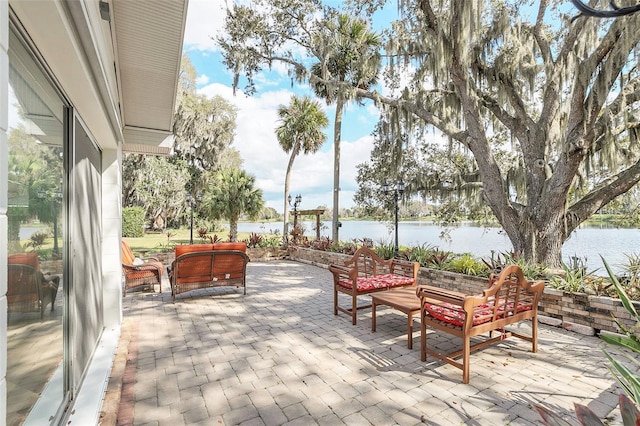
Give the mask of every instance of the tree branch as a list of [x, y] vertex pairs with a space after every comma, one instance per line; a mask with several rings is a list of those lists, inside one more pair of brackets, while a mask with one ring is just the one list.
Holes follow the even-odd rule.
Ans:
[[567, 213], [568, 234], [572, 231], [581, 223], [592, 215], [598, 210], [606, 205], [618, 196], [626, 192], [634, 186], [640, 181], [640, 160], [630, 167], [613, 176], [606, 179], [595, 188], [577, 202], [568, 208]]

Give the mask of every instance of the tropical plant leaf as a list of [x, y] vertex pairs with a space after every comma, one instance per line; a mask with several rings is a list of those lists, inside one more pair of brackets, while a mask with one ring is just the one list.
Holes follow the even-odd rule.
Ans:
[[640, 352], [640, 342], [636, 339], [632, 337], [616, 334], [608, 332], [601, 332], [600, 337], [606, 343], [624, 347], [628, 348], [635, 352]]
[[624, 426], [632, 426], [640, 424], [640, 412], [634, 402], [627, 396], [622, 393], [619, 397], [619, 403], [620, 411]]
[[604, 424], [593, 411], [586, 406], [575, 403], [575, 409], [576, 415], [581, 424], [585, 426], [600, 426]]
[[640, 404], [640, 377], [635, 373], [630, 370], [623, 364], [614, 358], [605, 350], [603, 351], [615, 369], [615, 372], [610, 366], [609, 369], [615, 378], [623, 388], [629, 397], [633, 398], [636, 404]]
[[608, 264], [601, 254], [601, 258], [603, 262], [611, 280], [616, 290], [625, 309], [638, 321], [640, 318], [633, 304], [627, 295], [622, 286], [615, 275], [611, 270]]
[[550, 426], [571, 426], [571, 424], [565, 420], [558, 414], [542, 406], [536, 405], [534, 407], [539, 414], [542, 418], [545, 425]]

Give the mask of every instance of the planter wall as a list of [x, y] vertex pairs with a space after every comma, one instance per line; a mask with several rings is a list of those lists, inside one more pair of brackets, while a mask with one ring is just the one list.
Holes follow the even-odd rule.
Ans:
[[251, 261], [262, 261], [277, 260], [285, 258], [288, 254], [287, 250], [279, 247], [269, 247], [265, 248], [247, 248], [247, 254]]
[[[270, 247], [266, 248], [247, 248], [246, 252], [251, 261], [264, 261], [281, 259], [285, 258], [288, 254], [287, 250], [279, 247]], [[175, 258], [174, 251], [169, 252], [155, 253], [148, 253], [146, 257], [155, 257], [166, 266], [171, 264]]]
[[[539, 321], [546, 324], [565, 328], [572, 331], [588, 335], [598, 334], [600, 330], [615, 332], [620, 331], [613, 317], [617, 319], [627, 327], [635, 326], [635, 321], [622, 305], [619, 299], [576, 293], [570, 293], [546, 287], [539, 308]], [[427, 284], [467, 294], [478, 294], [486, 287], [488, 280], [484, 278], [426, 268], [420, 268], [418, 279], [418, 284]], [[342, 263], [352, 257], [347, 255], [303, 248], [298, 248], [290, 251], [290, 259], [325, 267], [330, 263]], [[634, 302], [636, 309], [640, 311], [640, 303]]]

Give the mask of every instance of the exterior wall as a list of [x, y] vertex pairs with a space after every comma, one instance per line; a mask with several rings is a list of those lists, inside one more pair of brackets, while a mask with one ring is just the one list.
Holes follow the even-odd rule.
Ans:
[[[546, 287], [539, 305], [539, 322], [560, 327], [583, 334], [590, 335], [598, 334], [602, 330], [618, 333], [619, 329], [613, 317], [617, 318], [621, 323], [630, 328], [635, 326], [635, 320], [625, 309], [619, 299], [591, 295], [580, 293], [570, 293]], [[479, 294], [486, 286], [487, 282], [486, 278], [477, 277], [426, 268], [420, 268], [418, 279], [418, 284], [435, 286], [467, 294]], [[301, 248], [290, 251], [290, 259], [325, 267], [330, 263], [342, 263], [351, 257], [343, 254]], [[636, 310], [640, 311], [640, 303], [634, 302]]]
[[[7, 141], [8, 117], [8, 2], [0, 0], [0, 259], [7, 259], [7, 243], [8, 239], [7, 228], [7, 202], [8, 160]], [[0, 426], [4, 426], [6, 422], [6, 404], [7, 398], [6, 391], [7, 341], [7, 301], [6, 297], [7, 285], [7, 271], [6, 262], [0, 262], [0, 414]]]
[[122, 214], [121, 197], [122, 190], [121, 179], [121, 149], [113, 150], [105, 149], [102, 153], [103, 170], [102, 181], [102, 199], [103, 203], [102, 208], [103, 217], [102, 232], [102, 254], [103, 258], [102, 267], [104, 289], [103, 293], [104, 301], [104, 323], [106, 328], [119, 327], [122, 320], [122, 275], [120, 243], [121, 239], [121, 218]]

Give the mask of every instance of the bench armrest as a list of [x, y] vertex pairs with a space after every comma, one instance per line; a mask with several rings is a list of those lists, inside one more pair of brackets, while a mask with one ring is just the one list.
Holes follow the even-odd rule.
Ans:
[[424, 304], [425, 299], [430, 299], [430, 303], [444, 302], [456, 305], [462, 306], [466, 297], [465, 294], [436, 287], [427, 285], [421, 285], [416, 288], [416, 294]]
[[356, 281], [358, 275], [358, 271], [356, 267], [351, 267], [340, 265], [333, 264], [329, 264], [328, 269], [333, 274], [335, 279], [339, 280], [341, 278]]

